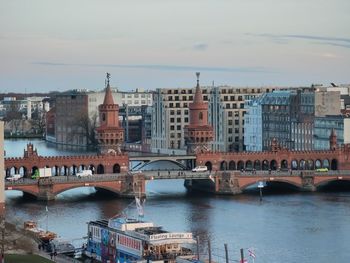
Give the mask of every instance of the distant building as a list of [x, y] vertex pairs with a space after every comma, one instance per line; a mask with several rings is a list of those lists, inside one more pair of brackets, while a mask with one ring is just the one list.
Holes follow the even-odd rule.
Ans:
[[[51, 112], [49, 117], [54, 119], [54, 121], [50, 120], [50, 124], [47, 129], [54, 127], [55, 131], [47, 131], [46, 139], [55, 143], [74, 146], [86, 146], [95, 144], [94, 127], [99, 126], [98, 106], [103, 103], [105, 94], [104, 91], [95, 92], [84, 90], [73, 90], [57, 95], [55, 99], [55, 107], [54, 112]], [[139, 108], [140, 117], [130, 113], [128, 117], [124, 114], [120, 114], [120, 121], [126, 130], [126, 138], [128, 139], [133, 130], [129, 131], [129, 122], [130, 128], [139, 131], [139, 138], [133, 138], [140, 142], [142, 139], [142, 120], [141, 107], [145, 106], [152, 105], [153, 98], [152, 93], [139, 90], [135, 92], [124, 92], [111, 88], [111, 92], [115, 103], [119, 105], [121, 111], [125, 110], [126, 104], [129, 109], [134, 108]], [[143, 134], [149, 134], [149, 131]]]
[[[335, 132], [337, 137], [337, 144], [344, 144], [344, 121], [345, 119], [343, 115], [327, 115], [320, 117], [315, 117], [314, 130], [314, 150], [324, 150], [329, 149], [329, 137], [333, 128]], [[348, 121], [346, 121], [347, 129], [348, 127]], [[350, 133], [350, 130], [347, 130], [348, 134]]]
[[[246, 88], [227, 86], [211, 87], [201, 87], [204, 102], [208, 102], [208, 122], [213, 126], [214, 138], [211, 144], [212, 150], [223, 151], [244, 151], [244, 116], [247, 112], [244, 108], [244, 101], [253, 99], [265, 92], [270, 92], [279, 88], [273, 87]], [[186, 148], [183, 127], [189, 124], [189, 104], [194, 100], [195, 88], [178, 88], [174, 89], [157, 89], [154, 95], [154, 99], [152, 121], [152, 152], [161, 152], [170, 154], [175, 153], [186, 153]]]
[[244, 129], [245, 135], [244, 140], [247, 151], [259, 151], [270, 150], [272, 140], [276, 140], [280, 147], [296, 150], [311, 150], [313, 145], [313, 129], [314, 107], [314, 94], [312, 90], [300, 88], [291, 90], [281, 90], [263, 94], [260, 98], [250, 101], [245, 104], [247, 112]]

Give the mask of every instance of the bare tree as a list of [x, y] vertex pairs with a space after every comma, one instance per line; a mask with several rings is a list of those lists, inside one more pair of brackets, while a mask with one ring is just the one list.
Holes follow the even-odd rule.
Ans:
[[20, 107], [19, 103], [11, 103], [7, 109], [5, 118], [4, 119], [5, 122], [9, 122], [13, 120], [21, 120], [22, 118], [22, 113], [20, 111]]
[[38, 108], [33, 112], [32, 116], [32, 119], [31, 124], [34, 131], [39, 134], [44, 134], [46, 129], [46, 114], [44, 110], [43, 109], [39, 109]]
[[84, 110], [81, 111], [74, 114], [70, 122], [69, 123], [70, 128], [71, 126], [71, 131], [70, 136], [72, 141], [74, 137], [79, 136], [83, 136], [86, 140], [87, 145], [93, 147], [97, 146], [97, 141], [95, 137], [95, 130], [97, 126], [97, 114], [95, 113], [90, 118], [88, 114], [89, 113]]

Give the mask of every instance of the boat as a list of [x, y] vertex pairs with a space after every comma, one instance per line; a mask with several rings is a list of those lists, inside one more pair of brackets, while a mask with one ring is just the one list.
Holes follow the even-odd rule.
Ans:
[[35, 237], [39, 239], [43, 242], [46, 243], [53, 239], [57, 237], [57, 234], [53, 232], [42, 229], [38, 227], [36, 222], [34, 221], [25, 221], [24, 224], [24, 229], [27, 231], [31, 232]]
[[179, 262], [179, 259], [188, 260], [195, 260], [196, 258], [191, 248], [196, 243], [191, 232], [169, 232], [151, 222], [148, 222], [137, 219], [119, 217], [106, 220], [89, 221], [88, 226], [88, 240], [85, 255], [94, 259], [104, 262], [117, 262], [121, 263], [138, 262], [165, 262], [172, 263]]

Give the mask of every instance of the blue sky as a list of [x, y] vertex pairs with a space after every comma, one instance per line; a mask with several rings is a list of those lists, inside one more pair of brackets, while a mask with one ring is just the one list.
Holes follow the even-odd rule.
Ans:
[[103, 88], [105, 72], [110, 72], [112, 76], [111, 83], [125, 91], [138, 88], [151, 89], [173, 87], [192, 87], [195, 83], [195, 71], [201, 71], [201, 84], [208, 85], [212, 83], [245, 86], [277, 85], [282, 86], [310, 85], [314, 83], [349, 83], [350, 55], [350, 0], [176, 0], [124, 0], [0, 0], [0, 92], [24, 92], [60, 90], [79, 88], [86, 88], [96, 90]]

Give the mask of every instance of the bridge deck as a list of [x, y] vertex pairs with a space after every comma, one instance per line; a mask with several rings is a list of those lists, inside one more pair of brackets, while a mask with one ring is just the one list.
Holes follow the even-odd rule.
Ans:
[[[183, 179], [191, 179], [202, 180], [209, 179], [214, 180], [216, 173], [214, 172], [196, 172], [180, 170], [174, 170], [170, 171], [148, 171], [114, 174], [97, 174], [90, 176], [81, 177], [73, 176], [54, 176], [46, 178], [36, 179], [22, 178], [16, 181], [6, 181], [5, 186], [18, 185], [36, 185], [34, 184], [43, 185], [47, 184], [74, 183], [105, 182], [119, 180], [124, 180], [127, 175], [132, 175], [143, 174], [146, 180]], [[335, 177], [350, 176], [350, 170], [344, 170], [340, 171], [317, 172], [313, 171], [255, 171], [245, 172], [237, 171], [226, 171], [229, 172], [235, 172], [235, 176], [238, 178], [246, 177], [265, 178], [273, 177], [277, 179], [279, 177], [294, 177], [317, 176], [323, 177], [324, 176], [333, 176]]]

